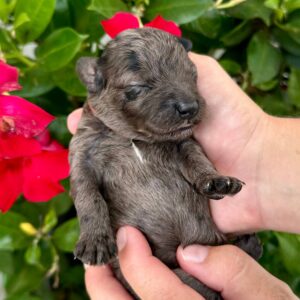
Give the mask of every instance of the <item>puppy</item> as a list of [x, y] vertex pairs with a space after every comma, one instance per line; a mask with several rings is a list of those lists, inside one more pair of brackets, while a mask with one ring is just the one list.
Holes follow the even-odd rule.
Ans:
[[[180, 39], [160, 30], [147, 28], [124, 31], [108, 44], [101, 58], [81, 58], [76, 66], [80, 79], [87, 87], [88, 97], [78, 129], [71, 142], [70, 149], [71, 175], [71, 191], [78, 214], [81, 232], [74, 255], [86, 264], [112, 264], [117, 277], [138, 300], [138, 297], [126, 282], [120, 271], [116, 257], [115, 235], [118, 228], [124, 225], [131, 225], [143, 232], [151, 246], [153, 253], [184, 281], [208, 299], [221, 299], [220, 295], [199, 282], [179, 268], [176, 258], [176, 250], [179, 245], [185, 246], [193, 244], [216, 245], [228, 243], [228, 238], [216, 228], [210, 213], [209, 199], [221, 199], [226, 195], [234, 195], [241, 190], [243, 183], [235, 178], [219, 175], [203, 152], [200, 145], [192, 139], [192, 127], [201, 121], [205, 112], [205, 102], [198, 93], [196, 68], [190, 60]], [[254, 257], [260, 256], [261, 250], [260, 244], [255, 235], [240, 237], [237, 243]]]

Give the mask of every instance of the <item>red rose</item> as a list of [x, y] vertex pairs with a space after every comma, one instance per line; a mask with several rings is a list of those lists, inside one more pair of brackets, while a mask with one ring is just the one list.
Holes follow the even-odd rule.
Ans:
[[[103, 27], [105, 32], [112, 38], [116, 37], [119, 33], [127, 29], [139, 28], [140, 24], [139, 19], [134, 15], [130, 13], [124, 12], [117, 12], [111, 19], [100, 21]], [[144, 25], [146, 27], [151, 27], [163, 30], [177, 36], [181, 36], [181, 32], [180, 28], [176, 24], [176, 23], [172, 21], [168, 21], [164, 19], [160, 16], [158, 16], [150, 22]]]
[[17, 81], [18, 77], [17, 69], [0, 61], [0, 183], [0, 210], [3, 212], [7, 211], [21, 194], [29, 201], [36, 202], [47, 201], [59, 193], [63, 192], [64, 188], [58, 181], [65, 178], [69, 175], [68, 154], [68, 150], [63, 148], [59, 143], [51, 139], [50, 135], [46, 128], [54, 117], [43, 110], [39, 107], [19, 97], [11, 95], [3, 95], [3, 93], [21, 88]]

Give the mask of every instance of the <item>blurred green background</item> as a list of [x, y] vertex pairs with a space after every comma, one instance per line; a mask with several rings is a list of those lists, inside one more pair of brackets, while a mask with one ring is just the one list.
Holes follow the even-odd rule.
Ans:
[[[85, 90], [78, 80], [74, 70], [75, 61], [82, 55], [101, 55], [101, 39], [104, 33], [100, 25], [100, 20], [109, 18], [117, 11], [132, 11], [141, 16], [143, 21], [149, 21], [159, 14], [165, 18], [177, 22], [183, 31], [183, 36], [193, 41], [193, 51], [215, 57], [240, 86], [266, 111], [274, 115], [283, 116], [299, 116], [300, 110], [300, 0], [238, 0], [224, 1], [202, 0], [123, 0], [0, 0], [0, 54], [10, 64], [17, 66], [20, 71], [20, 81], [23, 89], [15, 93], [37, 104], [57, 117], [50, 127], [53, 136], [66, 146], [71, 138], [66, 126], [66, 116], [74, 109], [81, 106], [85, 98]], [[6, 296], [2, 296], [0, 287], [0, 299], [18, 300], [57, 299], [87, 299], [83, 282], [83, 271], [81, 263], [73, 258], [72, 251], [78, 235], [78, 225], [75, 212], [68, 191], [68, 179], [63, 183], [67, 191], [46, 203], [32, 204], [21, 198], [8, 213], [0, 215], [0, 285], [4, 288]], [[260, 262], [266, 269], [289, 284], [300, 297], [300, 235], [266, 232], [260, 234], [264, 244], [264, 255]]]

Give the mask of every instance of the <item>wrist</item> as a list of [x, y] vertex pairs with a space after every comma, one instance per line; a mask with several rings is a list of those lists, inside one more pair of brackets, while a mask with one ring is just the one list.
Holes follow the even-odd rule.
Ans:
[[294, 119], [280, 118], [268, 116], [268, 122], [264, 133], [260, 159], [257, 183], [258, 183], [258, 195], [262, 218], [262, 228], [282, 231], [295, 232], [299, 232], [300, 230], [298, 223], [300, 206], [300, 187], [299, 182], [300, 160], [300, 144], [299, 140], [300, 128], [300, 120]]

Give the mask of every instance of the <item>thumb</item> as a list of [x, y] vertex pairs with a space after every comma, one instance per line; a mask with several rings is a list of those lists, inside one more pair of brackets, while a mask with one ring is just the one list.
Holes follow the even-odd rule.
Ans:
[[75, 134], [79, 122], [82, 114], [82, 108], [79, 108], [72, 112], [67, 118], [67, 126], [71, 134]]
[[199, 300], [203, 298], [187, 285], [184, 285], [174, 272], [172, 271], [160, 261], [152, 255], [151, 249], [144, 236], [136, 229], [129, 226], [125, 226], [118, 230], [117, 237], [118, 253], [121, 270], [127, 281], [140, 298], [144, 300], [151, 299], [180, 299]]
[[181, 268], [211, 288], [220, 292], [224, 298], [232, 300], [237, 299], [254, 299], [258, 300], [263, 299], [297, 299], [293, 294], [287, 285], [270, 274], [265, 270], [253, 259], [240, 249], [234, 246], [228, 245], [212, 247], [197, 245], [193, 245], [185, 248], [179, 247], [177, 254], [177, 258]]

